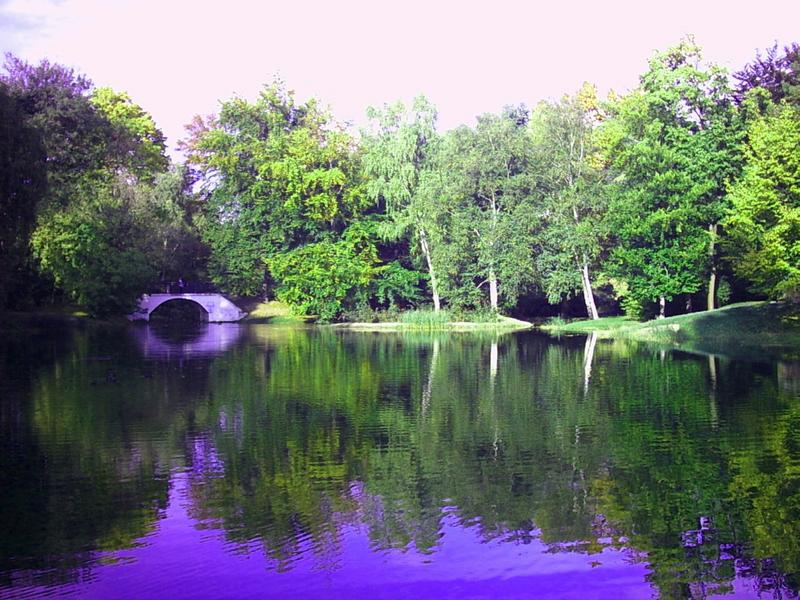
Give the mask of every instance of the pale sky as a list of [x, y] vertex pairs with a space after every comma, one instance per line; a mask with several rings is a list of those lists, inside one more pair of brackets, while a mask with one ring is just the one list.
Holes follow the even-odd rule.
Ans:
[[220, 101], [238, 95], [252, 100], [262, 86], [278, 74], [301, 100], [316, 95], [341, 120], [363, 125], [365, 108], [425, 93], [439, 109], [441, 130], [474, 121], [475, 115], [522, 102], [529, 104], [577, 90], [583, 81], [595, 82], [603, 93], [612, 88], [621, 93], [635, 86], [652, 53], [677, 43], [684, 34], [693, 34], [709, 59], [735, 71], [753, 58], [756, 50], [800, 40], [800, 0], [775, 0], [756, 2], [685, 0], [660, 1], [532, 1], [488, 0], [484, 2], [421, 0], [370, 1], [304, 0], [276, 2], [153, 0], [0, 0], [0, 52], [11, 52], [33, 63], [45, 58], [74, 68], [100, 85], [128, 92], [136, 103], [152, 114], [173, 148], [192, 116], [216, 111]]

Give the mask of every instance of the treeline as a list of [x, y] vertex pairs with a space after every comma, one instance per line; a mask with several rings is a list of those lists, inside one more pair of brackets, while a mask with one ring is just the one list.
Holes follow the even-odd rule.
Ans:
[[268, 85], [254, 102], [236, 98], [223, 102], [217, 115], [194, 118], [181, 145], [187, 164], [169, 165], [162, 135], [151, 118], [125, 94], [93, 85], [68, 69], [45, 62], [33, 67], [9, 55], [0, 83], [0, 171], [0, 305], [20, 309], [20, 303], [72, 299], [99, 315], [126, 311], [142, 291], [179, 278], [210, 282], [232, 295], [275, 297], [322, 319], [375, 318], [376, 312], [427, 306], [454, 311], [524, 311], [581, 297], [587, 314], [596, 319], [599, 305], [641, 317], [716, 306], [745, 295], [796, 300], [800, 297], [800, 46], [774, 47], [733, 74], [703, 61], [700, 50], [690, 38], [652, 58], [635, 91], [601, 100], [592, 86], [529, 110], [522, 105], [479, 116], [476, 125], [439, 133], [435, 108], [424, 98], [368, 110], [369, 126], [357, 136], [340, 125], [313, 99], [302, 104], [279, 82]]

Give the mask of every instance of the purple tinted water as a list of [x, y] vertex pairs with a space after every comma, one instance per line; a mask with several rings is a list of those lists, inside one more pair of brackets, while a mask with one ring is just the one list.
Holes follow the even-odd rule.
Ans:
[[[103, 556], [110, 564], [95, 567], [87, 581], [57, 589], [58, 595], [88, 598], [196, 598], [200, 597], [293, 598], [605, 598], [651, 598], [654, 590], [645, 580], [648, 565], [632, 551], [607, 548], [594, 555], [570, 552], [548, 552], [548, 546], [534, 538], [527, 544], [483, 541], [477, 532], [459, 525], [445, 510], [438, 546], [428, 555], [412, 550], [380, 550], [371, 543], [364, 528], [350, 516], [327, 547], [317, 547], [308, 540], [301, 544], [297, 556], [283, 570], [255, 544], [244, 547], [226, 542], [221, 531], [202, 528], [188, 513], [187, 474], [173, 473], [169, 504], [154, 533], [139, 541], [140, 547]], [[28, 591], [46, 594], [46, 588]]]
[[344, 599], [511, 598], [796, 597], [800, 567], [800, 371], [792, 360], [746, 362], [669, 352], [628, 343], [537, 336], [394, 336], [256, 327], [205, 326], [190, 332], [80, 330], [0, 342], [0, 598], [340, 598]]

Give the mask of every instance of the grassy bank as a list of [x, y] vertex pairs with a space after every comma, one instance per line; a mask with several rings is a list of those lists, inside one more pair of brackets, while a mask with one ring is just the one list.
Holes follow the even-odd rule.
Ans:
[[563, 324], [549, 324], [541, 328], [553, 333], [588, 333], [595, 332], [602, 337], [622, 337], [677, 346], [688, 350], [731, 355], [761, 353], [800, 354], [800, 305], [789, 303], [748, 302], [735, 304], [711, 311], [693, 313], [639, 323], [622, 317], [605, 318], [595, 321], [579, 321]]
[[[444, 310], [437, 312], [423, 309], [407, 311], [362, 311], [348, 315], [349, 319], [343, 322], [319, 325], [330, 328], [363, 331], [454, 331], [501, 330], [508, 331], [532, 328], [529, 322], [487, 313], [450, 313]], [[235, 303], [248, 313], [243, 322], [294, 325], [315, 322], [316, 318], [312, 316], [305, 317], [295, 315], [289, 306], [277, 301], [262, 302], [257, 300], [237, 299]]]
[[485, 321], [481, 322], [461, 321], [446, 321], [438, 323], [410, 323], [401, 321], [393, 322], [378, 322], [374, 323], [364, 322], [358, 322], [338, 323], [327, 326], [332, 328], [362, 331], [386, 332], [401, 331], [484, 331], [496, 330], [510, 331], [530, 329], [534, 326], [528, 322], [502, 316], [496, 321], [491, 322]]
[[302, 324], [313, 320], [313, 318], [298, 316], [292, 313], [290, 307], [283, 303], [276, 301], [262, 301], [255, 299], [237, 299], [233, 302], [243, 310], [248, 313], [242, 322], [278, 324]]

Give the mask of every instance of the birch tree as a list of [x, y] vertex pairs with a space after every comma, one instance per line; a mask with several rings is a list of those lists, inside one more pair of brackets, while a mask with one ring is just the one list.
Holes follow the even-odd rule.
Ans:
[[599, 318], [593, 291], [590, 271], [600, 253], [606, 202], [601, 184], [602, 170], [593, 136], [594, 127], [599, 118], [596, 96], [593, 86], [587, 84], [573, 97], [566, 96], [558, 102], [540, 104], [534, 114], [532, 129], [540, 161], [546, 165], [544, 180], [548, 189], [544, 222], [538, 237], [537, 251], [544, 290], [550, 302], [557, 302], [581, 289], [588, 316], [593, 319]]
[[431, 294], [435, 312], [441, 309], [440, 289], [433, 256], [437, 209], [435, 196], [422, 191], [422, 181], [431, 175], [431, 158], [437, 139], [435, 127], [437, 115], [435, 108], [424, 96], [415, 98], [409, 110], [401, 102], [379, 109], [369, 108], [370, 129], [364, 135], [365, 152], [363, 162], [365, 172], [369, 178], [367, 192], [374, 202], [383, 204], [393, 226], [387, 230], [389, 237], [400, 237], [409, 235], [414, 246], [418, 247], [428, 273]]
[[502, 113], [481, 115], [474, 129], [462, 127], [452, 132], [443, 148], [440, 163], [443, 179], [449, 180], [446, 205], [448, 213], [448, 263], [460, 261], [462, 265], [458, 273], [460, 287], [472, 284], [478, 289], [488, 289], [489, 306], [496, 312], [501, 306], [512, 307], [521, 292], [535, 281], [535, 273], [532, 253], [534, 232], [538, 223], [536, 181], [531, 142], [527, 127], [528, 111], [523, 107], [507, 107]]

